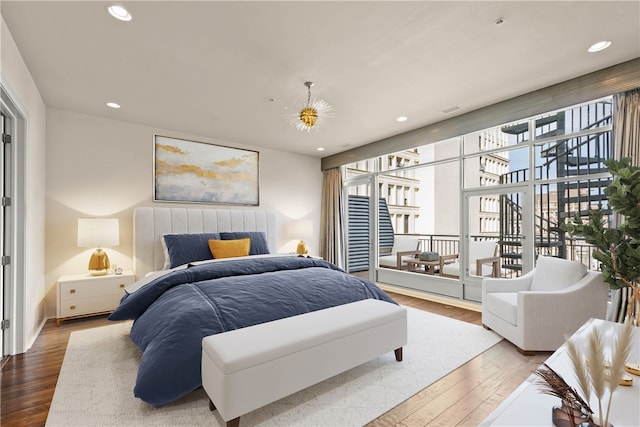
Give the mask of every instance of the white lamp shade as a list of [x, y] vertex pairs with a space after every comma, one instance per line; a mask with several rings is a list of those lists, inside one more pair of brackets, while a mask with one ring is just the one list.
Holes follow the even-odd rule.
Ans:
[[295, 220], [290, 223], [288, 228], [291, 238], [304, 240], [310, 238], [312, 235], [312, 222], [309, 220]]
[[116, 218], [78, 218], [78, 234], [77, 243], [78, 247], [110, 247], [119, 245], [119, 220]]

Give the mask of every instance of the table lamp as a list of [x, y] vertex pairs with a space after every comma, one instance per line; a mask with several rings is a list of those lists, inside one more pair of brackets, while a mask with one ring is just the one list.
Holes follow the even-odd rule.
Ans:
[[289, 228], [289, 233], [291, 237], [295, 238], [300, 239], [296, 249], [296, 254], [301, 255], [307, 254], [308, 250], [304, 241], [304, 239], [311, 237], [312, 233], [312, 222], [309, 220], [297, 220], [290, 223]]
[[110, 267], [110, 262], [107, 254], [103, 251], [102, 247], [115, 246], [119, 246], [119, 220], [116, 218], [78, 218], [78, 236], [77, 243], [78, 247], [95, 247], [96, 249], [90, 258], [88, 267], [90, 274], [95, 276], [107, 274]]

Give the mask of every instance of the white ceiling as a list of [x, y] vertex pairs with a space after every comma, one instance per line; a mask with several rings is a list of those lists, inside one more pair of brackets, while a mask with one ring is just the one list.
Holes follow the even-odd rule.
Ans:
[[[250, 145], [322, 157], [420, 127], [640, 56], [640, 1], [510, 1], [312, 2], [122, 1], [134, 17], [130, 22], [115, 21], [105, 10], [110, 1], [1, 1], [0, 11], [17, 44], [47, 106]], [[284, 119], [287, 111], [306, 98], [306, 80], [315, 81], [311, 96], [324, 99], [333, 106], [334, 116], [327, 126], [309, 134], [297, 131]], [[586, 52], [589, 45], [601, 40], [613, 41], [611, 48], [596, 54]], [[118, 102], [123, 108], [114, 111], [105, 106], [106, 101]], [[394, 121], [401, 114], [410, 117], [404, 124]], [[447, 115], [441, 111], [457, 106], [461, 109]], [[495, 23], [500, 16], [505, 20], [500, 26]], [[321, 153], [315, 151], [318, 146], [327, 148]]]

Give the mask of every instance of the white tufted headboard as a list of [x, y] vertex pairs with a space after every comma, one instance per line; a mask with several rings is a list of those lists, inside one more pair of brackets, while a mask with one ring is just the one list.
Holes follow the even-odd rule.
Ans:
[[164, 263], [164, 254], [161, 239], [164, 234], [215, 232], [238, 231], [262, 231], [266, 233], [270, 251], [274, 251], [276, 247], [277, 232], [276, 227], [276, 216], [274, 212], [265, 210], [198, 209], [194, 208], [177, 208], [139, 207], [134, 210], [134, 261], [134, 271], [138, 280], [144, 278], [147, 273], [161, 270]]

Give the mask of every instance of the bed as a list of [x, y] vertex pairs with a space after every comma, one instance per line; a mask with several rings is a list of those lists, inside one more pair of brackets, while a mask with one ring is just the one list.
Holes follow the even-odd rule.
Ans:
[[[126, 288], [127, 292], [109, 320], [134, 319], [129, 337], [143, 351], [133, 394], [153, 406], [160, 407], [177, 400], [201, 386], [201, 342], [205, 336], [370, 298], [396, 303], [373, 283], [348, 274], [333, 264], [317, 258], [273, 254], [277, 230], [275, 213], [263, 210], [233, 210], [165, 208], [137, 208], [134, 213], [134, 267], [138, 281]], [[206, 244], [243, 245], [243, 256], [213, 259], [201, 259], [207, 252], [202, 246]], [[171, 238], [182, 242], [174, 248]], [[217, 248], [211, 246], [208, 255]], [[198, 259], [183, 262], [191, 257]]]

